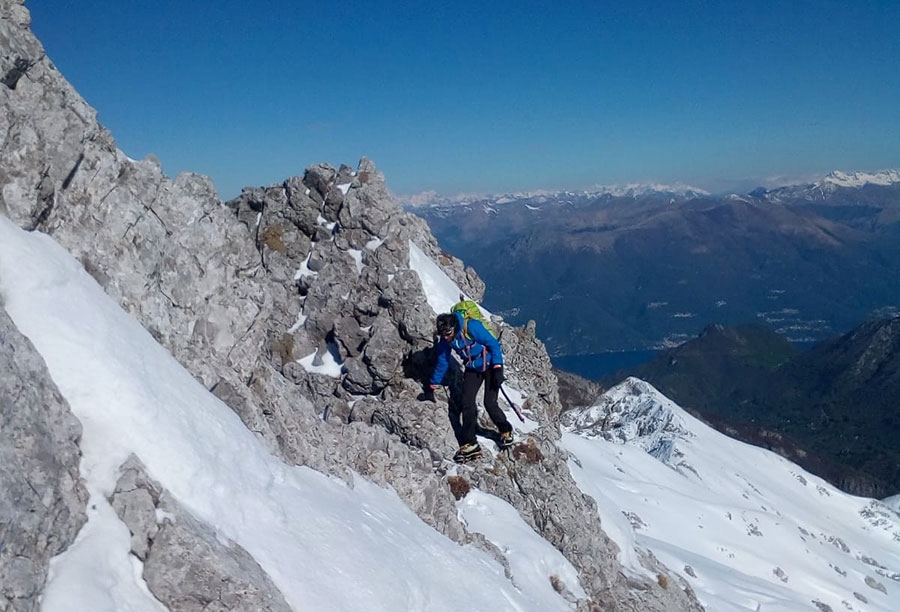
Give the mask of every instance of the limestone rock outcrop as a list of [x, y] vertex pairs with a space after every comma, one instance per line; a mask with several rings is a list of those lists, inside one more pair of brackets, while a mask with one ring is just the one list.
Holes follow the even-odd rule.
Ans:
[[75, 418], [50, 377], [44, 362], [27, 338], [20, 334], [4, 309], [0, 308], [0, 492], [0, 610], [38, 611], [40, 594], [46, 579], [50, 558], [69, 546], [86, 520], [85, 509], [88, 497], [79, 475], [81, 425]]
[[143, 575], [151, 592], [172, 611], [254, 610], [269, 612], [288, 612], [290, 608], [275, 585], [249, 553], [234, 542], [223, 542], [223, 536], [191, 515], [170, 494], [149, 478], [139, 460], [132, 455], [120, 469], [121, 474], [110, 500], [111, 505], [132, 533], [132, 551], [144, 564]]
[[[25, 228], [49, 234], [73, 254], [114, 300], [136, 319], [281, 459], [351, 480], [351, 472], [392, 487], [422, 520], [457, 542], [483, 542], [462, 526], [448, 481], [449, 457], [457, 445], [446, 419], [447, 403], [456, 401], [458, 380], [451, 378], [448, 397], [441, 394], [436, 405], [415, 401], [432, 363], [434, 316], [417, 273], [410, 267], [410, 244], [424, 252], [470, 297], [480, 300], [485, 286], [473, 270], [440, 249], [424, 221], [403, 211], [390, 195], [383, 175], [364, 157], [356, 169], [319, 164], [279, 184], [245, 189], [237, 199], [222, 203], [207, 177], [186, 173], [170, 180], [152, 157], [137, 162], [124, 155], [90, 109], [53, 66], [30, 31], [22, 2], [0, 0], [0, 101], [4, 106], [0, 145], [0, 211]], [[700, 609], [694, 597], [680, 588], [665, 589], [652, 579], [624, 575], [616, 560], [616, 547], [604, 534], [593, 502], [578, 490], [557, 445], [561, 407], [547, 352], [530, 327], [501, 326], [509, 379], [528, 397], [525, 413], [540, 426], [513, 451], [515, 462], [499, 458], [490, 467], [462, 468], [471, 484], [510, 502], [530, 525], [572, 561], [590, 598], [578, 603], [579, 609], [668, 611]], [[174, 578], [150, 577], [159, 540], [192, 540], [175, 553], [181, 560], [209, 552], [203, 526], [181, 513], [130, 468], [113, 503], [131, 529], [133, 554], [146, 559], [143, 575], [157, 596], [173, 609], [182, 609]], [[247, 585], [251, 564], [238, 554], [224, 556], [214, 576], [233, 571]], [[190, 581], [193, 601], [231, 601], [234, 594]], [[151, 520], [150, 507], [177, 514], [174, 526], [187, 526], [190, 536]], [[648, 558], [654, 573], [666, 572]]]

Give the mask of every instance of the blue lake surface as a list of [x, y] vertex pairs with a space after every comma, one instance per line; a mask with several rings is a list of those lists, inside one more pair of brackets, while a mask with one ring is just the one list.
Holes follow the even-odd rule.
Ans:
[[652, 350], [612, 352], [584, 355], [566, 355], [551, 358], [553, 365], [558, 368], [581, 376], [588, 379], [597, 380], [604, 376], [625, 368], [633, 367], [650, 361], [660, 351]]

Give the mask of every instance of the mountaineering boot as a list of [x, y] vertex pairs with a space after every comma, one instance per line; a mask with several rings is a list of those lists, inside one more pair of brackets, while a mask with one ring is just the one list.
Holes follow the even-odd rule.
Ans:
[[514, 443], [512, 431], [500, 433], [500, 439], [498, 445], [501, 450], [510, 448]]
[[453, 457], [454, 462], [459, 463], [467, 463], [481, 457], [482, 452], [480, 446], [476, 443], [469, 443], [461, 446]]

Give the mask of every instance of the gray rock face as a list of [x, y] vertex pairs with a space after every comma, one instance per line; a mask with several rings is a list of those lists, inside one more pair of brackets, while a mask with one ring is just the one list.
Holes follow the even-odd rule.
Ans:
[[[76, 256], [95, 279], [198, 379], [229, 406], [284, 461], [347, 478], [354, 472], [382, 485], [390, 485], [422, 520], [456, 541], [486, 545], [480, 537], [469, 535], [459, 521], [446, 473], [456, 444], [447, 420], [448, 402], [441, 392], [437, 404], [420, 404], [415, 398], [433, 363], [433, 317], [417, 274], [408, 267], [411, 240], [473, 299], [480, 299], [485, 287], [473, 270], [440, 249], [424, 221], [402, 211], [389, 194], [382, 174], [365, 157], [356, 169], [319, 164], [280, 184], [246, 189], [236, 200], [221, 203], [208, 179], [191, 173], [169, 180], [152, 157], [136, 163], [123, 155], [91, 110], [51, 64], [27, 28], [27, 12], [17, 3], [0, 0], [0, 70], [15, 87], [0, 85], [5, 138], [0, 141], [0, 209], [21, 226], [47, 232]], [[525, 411], [541, 426], [527, 443], [514, 449], [515, 463], [499, 460], [491, 467], [462, 468], [471, 483], [514, 504], [525, 520], [575, 564], [591, 601], [579, 602], [579, 609], [667, 611], [698, 609], [694, 598], [680, 588], [663, 589], [654, 581], [629, 582], [615, 564], [615, 545], [604, 536], [595, 507], [577, 489], [556, 446], [560, 403], [548, 356], [531, 327], [500, 327], [510, 380], [530, 396]], [[221, 606], [236, 605], [236, 591], [219, 583], [249, 584], [250, 564], [228, 552], [211, 572], [197, 558], [214, 552], [201, 526], [175, 509], [174, 525], [158, 524], [155, 510], [170, 504], [132, 473], [112, 501], [133, 532], [132, 549], [155, 572], [153, 591], [173, 609], [189, 609], [200, 601]], [[451, 400], [458, 391], [458, 376], [450, 375]], [[170, 564], [185, 568], [182, 576], [163, 569]], [[190, 596], [176, 586], [187, 582]]]
[[119, 516], [132, 532], [132, 552], [143, 561], [143, 576], [151, 592], [171, 610], [187, 612], [241, 610], [288, 612], [290, 608], [277, 588], [248, 552], [234, 542], [223, 542], [224, 538], [205, 524], [198, 521], [156, 483], [151, 481], [137, 458], [133, 456], [121, 467], [122, 473], [110, 501]]
[[74, 417], [53, 383], [42, 359], [28, 340], [19, 333], [4, 309], [0, 308], [0, 492], [0, 610], [38, 611], [40, 594], [46, 580], [49, 560], [69, 546], [86, 520], [85, 508], [88, 496], [79, 476], [80, 452], [77, 445], [81, 432], [81, 425]]
[[599, 383], [584, 378], [578, 375], [560, 370], [554, 368], [554, 372], [558, 380], [558, 388], [560, 398], [564, 411], [575, 408], [585, 407], [590, 405], [604, 392], [604, 387]]

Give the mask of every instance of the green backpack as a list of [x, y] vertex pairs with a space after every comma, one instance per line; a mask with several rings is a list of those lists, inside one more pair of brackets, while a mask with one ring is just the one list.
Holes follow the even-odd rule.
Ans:
[[467, 324], [469, 320], [474, 319], [480, 321], [489, 332], [496, 338], [498, 338], [497, 334], [494, 330], [490, 322], [484, 318], [480, 309], [475, 301], [464, 299], [464, 295], [460, 295], [461, 301], [456, 304], [451, 308], [451, 312], [461, 314], [463, 318], [463, 332], [465, 336], [470, 337], [467, 330]]

